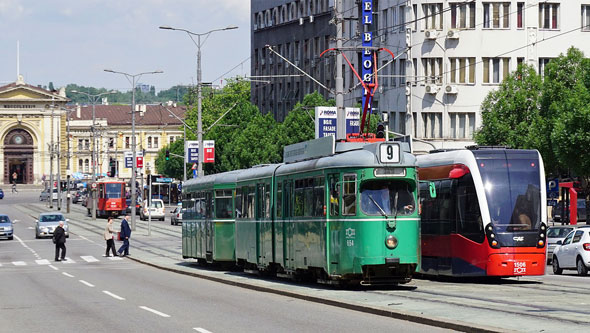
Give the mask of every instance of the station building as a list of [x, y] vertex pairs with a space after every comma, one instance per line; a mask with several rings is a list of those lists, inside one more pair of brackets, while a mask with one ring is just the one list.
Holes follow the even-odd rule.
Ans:
[[[503, 79], [521, 63], [533, 65], [542, 76], [548, 62], [574, 45], [590, 57], [590, 2], [582, 0], [556, 0], [550, 1], [528, 0], [483, 1], [415, 0], [371, 0], [371, 25], [362, 23], [362, 4], [366, 1], [342, 0], [344, 47], [360, 46], [366, 32], [370, 32], [372, 46], [390, 49], [395, 55], [395, 61], [384, 52], [378, 53], [379, 87], [372, 106], [378, 112], [389, 114], [389, 130], [402, 134], [409, 134], [423, 142], [414, 142], [417, 151], [427, 151], [434, 148], [455, 148], [473, 144], [473, 133], [481, 124], [480, 105], [487, 94], [500, 85]], [[256, 79], [252, 84], [252, 100], [263, 113], [272, 112], [276, 119], [282, 120], [295, 103], [302, 100], [304, 95], [317, 90], [329, 99], [335, 97], [305, 76], [286, 76], [300, 73], [263, 47], [267, 44], [333, 90], [335, 86], [335, 57], [318, 57], [322, 51], [335, 46], [336, 27], [334, 17], [334, 0], [251, 0], [251, 73]], [[354, 106], [360, 103], [363, 90], [354, 75], [344, 61], [344, 106]], [[347, 56], [358, 71], [361, 61], [360, 51], [346, 51]]]
[[[16, 82], [0, 87], [0, 139], [4, 143], [0, 149], [0, 158], [3, 162], [4, 170], [0, 183], [7, 184], [11, 183], [15, 173], [17, 184], [42, 184], [49, 181], [51, 173], [65, 181], [67, 176], [79, 175], [92, 177], [92, 105], [69, 105], [64, 87], [56, 91], [51, 91], [25, 83], [21, 75]], [[124, 159], [125, 152], [131, 152], [132, 133], [131, 122], [131, 105], [95, 105], [96, 162], [96, 171], [98, 176], [104, 176], [115, 170], [114, 176], [125, 179], [132, 178], [131, 169], [125, 168]], [[144, 168], [136, 170], [138, 177], [144, 177], [148, 173], [158, 173], [155, 169], [155, 160], [160, 149], [183, 137], [182, 123], [174, 117], [169, 116], [171, 111], [182, 120], [186, 112], [186, 108], [173, 105], [136, 105], [136, 151], [145, 152], [144, 161]]]

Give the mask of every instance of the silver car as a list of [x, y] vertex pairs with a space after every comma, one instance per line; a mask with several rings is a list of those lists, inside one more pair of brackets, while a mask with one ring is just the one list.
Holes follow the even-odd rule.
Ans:
[[69, 219], [66, 219], [61, 213], [57, 212], [48, 212], [44, 213], [41, 213], [36, 221], [36, 229], [35, 227], [36, 234], [36, 238], [48, 237], [52, 237], [55, 229], [59, 225], [60, 221], [64, 221], [64, 228], [66, 237], [69, 237], [69, 230], [68, 223]]
[[571, 226], [554, 226], [548, 228], [547, 235], [547, 254], [546, 256], [547, 260], [547, 264], [550, 264], [552, 260], [554, 250], [558, 245], [558, 241], [563, 242], [568, 233], [575, 228]]
[[0, 237], [4, 237], [8, 239], [8, 240], [12, 240], [13, 238], [13, 223], [7, 215], [1, 214], [0, 215]]

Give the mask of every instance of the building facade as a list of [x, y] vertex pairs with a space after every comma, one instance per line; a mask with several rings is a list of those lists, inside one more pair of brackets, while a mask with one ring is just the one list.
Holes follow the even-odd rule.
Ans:
[[[4, 143], [0, 151], [0, 158], [4, 164], [4, 172], [0, 182], [7, 184], [12, 183], [14, 173], [18, 184], [42, 184], [50, 179], [52, 173], [57, 180], [57, 173], [63, 181], [68, 175], [73, 176], [91, 178], [93, 142], [92, 125], [92, 106], [78, 106], [68, 105], [65, 89], [54, 92], [26, 84], [21, 76], [16, 82], [0, 87], [0, 139]], [[109, 175], [130, 180], [132, 170], [124, 166], [124, 152], [131, 152], [131, 107], [127, 105], [95, 105], [96, 171], [99, 176]], [[186, 112], [184, 107], [157, 105], [137, 105], [136, 120], [136, 151], [144, 153], [144, 167], [138, 170], [137, 176], [144, 177], [148, 173], [156, 174], [155, 161], [160, 150], [176, 140], [183, 138], [182, 122], [174, 117], [170, 117], [170, 111], [183, 120]]]
[[[573, 45], [590, 56], [590, 2], [583, 0], [541, 1], [525, 0], [497, 1], [373, 0], [371, 4], [372, 17], [370, 26], [361, 23], [363, 1], [343, 0], [344, 28], [344, 46], [360, 46], [366, 32], [370, 32], [373, 46], [387, 48], [395, 54], [395, 59], [383, 52], [378, 53], [379, 87], [372, 106], [377, 112], [389, 114], [389, 130], [402, 134], [410, 134], [416, 139], [415, 148], [419, 151], [427, 151], [433, 148], [455, 148], [473, 144], [473, 133], [481, 124], [480, 105], [487, 94], [498, 87], [504, 78], [521, 63], [532, 65], [542, 74], [547, 63]], [[302, 0], [298, 1], [259, 1], [258, 5], [267, 4], [263, 7], [252, 5], [252, 72], [283, 73], [276, 63], [261, 62], [260, 45], [264, 44], [260, 39], [269, 38], [267, 44], [281, 46], [273, 43], [286, 42], [268, 37], [273, 32], [287, 39], [293, 35], [282, 34], [283, 25], [302, 29], [298, 21], [310, 13], [292, 9], [313, 7], [317, 1]], [[268, 88], [269, 84], [260, 83], [252, 89], [256, 104], [265, 112], [280, 113], [266, 101], [276, 101], [278, 96], [284, 96], [294, 87], [277, 86], [281, 79], [271, 79], [272, 94], [260, 90], [260, 85]], [[360, 102], [363, 91], [348, 66], [344, 70], [345, 106], [353, 106]], [[285, 7], [286, 17], [294, 19], [282, 25], [275, 20], [266, 20], [267, 14], [271, 19], [276, 10], [280, 12]], [[335, 71], [329, 67], [322, 82], [333, 89]], [[360, 55], [352, 51], [345, 52], [355, 67], [360, 70]], [[328, 1], [326, 19], [329, 23], [334, 16], [334, 1]], [[333, 47], [335, 26], [331, 24], [330, 35], [323, 38]], [[327, 27], [317, 25], [314, 29], [320, 31]], [[260, 29], [261, 16], [265, 25]]]

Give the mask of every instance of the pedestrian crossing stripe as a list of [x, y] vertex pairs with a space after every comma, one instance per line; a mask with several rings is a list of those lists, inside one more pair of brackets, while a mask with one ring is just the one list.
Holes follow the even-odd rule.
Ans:
[[49, 260], [45, 259], [40, 259], [42, 260], [35, 260], [35, 262], [39, 265], [48, 265], [50, 264]]
[[16, 261], [12, 262], [13, 265], [18, 266], [25, 266], [27, 265], [26, 262], [22, 261]]
[[97, 262], [100, 261], [92, 256], [82, 256], [79, 258], [81, 258], [87, 262]]
[[[80, 256], [80, 258], [89, 263], [100, 262], [102, 261], [92, 256]], [[38, 259], [34, 260], [35, 264], [40, 265], [50, 265], [53, 263], [47, 259]], [[25, 261], [13, 261], [9, 263], [15, 266], [26, 266], [29, 264]], [[74, 264], [77, 262], [69, 257], [66, 257], [66, 260], [61, 261], [61, 263], [66, 264]], [[121, 261], [124, 259], [120, 257], [108, 257], [107, 259], [110, 261]], [[0, 263], [0, 267], [6, 266], [8, 263]]]
[[68, 257], [65, 257], [66, 260], [62, 260], [62, 263], [67, 264], [71, 264], [75, 263], [75, 261]]

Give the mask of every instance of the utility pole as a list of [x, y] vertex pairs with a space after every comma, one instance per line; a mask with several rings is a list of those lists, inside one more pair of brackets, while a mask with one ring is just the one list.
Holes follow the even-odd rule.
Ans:
[[[344, 83], [342, 66], [343, 68], [343, 58], [341, 52], [336, 52], [336, 67], [335, 90], [335, 99], [337, 110], [337, 127], [336, 140], [346, 140], [346, 116], [344, 106]], [[344, 22], [342, 10], [343, 6], [343, 0], [335, 0], [335, 6], [336, 42], [336, 46], [337, 50], [341, 50], [343, 45], [342, 43], [343, 35], [343, 22]]]
[[70, 113], [72, 110], [65, 109], [66, 111], [66, 123], [67, 129], [66, 127], [67, 141], [67, 163], [66, 170], [67, 176], [66, 174], [67, 186], [67, 193], [66, 197], [67, 201], [66, 205], [67, 209], [66, 212], [70, 214], [70, 205], [71, 201], [70, 194], [70, 177], [71, 173], [70, 158]]
[[48, 199], [49, 203], [49, 209], [53, 209], [53, 161], [54, 139], [54, 109], [55, 105], [54, 104], [53, 98], [52, 96], [51, 115], [51, 131], [50, 152], [50, 178], [49, 195]]

